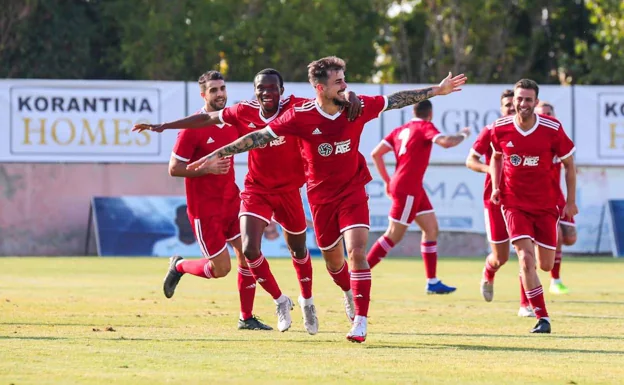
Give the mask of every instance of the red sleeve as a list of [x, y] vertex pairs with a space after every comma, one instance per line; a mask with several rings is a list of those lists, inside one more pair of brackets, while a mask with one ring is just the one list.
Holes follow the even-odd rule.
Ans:
[[485, 126], [481, 131], [477, 137], [472, 147], [472, 153], [477, 155], [480, 157], [485, 155], [491, 147], [491, 126]]
[[496, 134], [496, 130], [494, 126], [490, 131], [491, 142], [491, 146], [494, 152], [499, 154], [502, 153], [502, 150]]
[[300, 136], [301, 131], [297, 129], [295, 109], [291, 108], [275, 120], [269, 124], [266, 128], [271, 134], [275, 138], [282, 136], [290, 135], [295, 136]]
[[232, 106], [227, 107], [219, 111], [219, 117], [222, 123], [224, 123], [235, 126], [238, 122], [239, 111], [242, 104], [238, 103]]
[[395, 129], [386, 136], [382, 141], [382, 143], [386, 145], [388, 147], [393, 150], [395, 145], [395, 139], [398, 129], [399, 128]]
[[195, 152], [197, 144], [197, 130], [187, 129], [181, 129], [178, 134], [177, 139], [172, 151], [172, 156], [181, 161], [185, 162], [189, 162]]
[[361, 118], [367, 122], [376, 118], [387, 108], [388, 102], [387, 97], [383, 95], [373, 96], [368, 96], [358, 95], [362, 103], [362, 114]]
[[571, 139], [567, 135], [564, 130], [561, 125], [557, 131], [556, 139], [554, 145], [554, 150], [555, 154], [558, 158], [562, 160], [567, 158], [573, 154], [575, 150], [575, 146]]
[[425, 125], [424, 135], [425, 139], [430, 140], [434, 142], [437, 137], [442, 135], [438, 129], [430, 122], [426, 122]]

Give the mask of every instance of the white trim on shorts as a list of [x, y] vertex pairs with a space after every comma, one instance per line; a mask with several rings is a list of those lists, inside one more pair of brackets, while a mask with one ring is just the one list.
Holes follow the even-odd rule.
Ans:
[[284, 231], [290, 234], [295, 235], [299, 235], [305, 233], [306, 233], [307, 229], [307, 225], [302, 231], [296, 232], [291, 231], [285, 228], [284, 225], [279, 222], [276, 221], [282, 228]]
[[[489, 209], [486, 207], [484, 207], [484, 217], [486, 233], [486, 236], [490, 244], [500, 244], [505, 243], [509, 241], [509, 236], [507, 239], [500, 241], [494, 241], [492, 240], [491, 231], [491, 224], [489, 218]], [[503, 216], [504, 220], [504, 216], [502, 212], [501, 213]], [[506, 231], [507, 227], [505, 222]]]
[[406, 222], [403, 222], [394, 218], [393, 218], [390, 216], [388, 216], [388, 218], [389, 220], [400, 224], [406, 226], [410, 226], [410, 224]]
[[202, 253], [205, 258], [210, 259], [214, 258], [217, 256], [227, 248], [227, 241], [224, 245], [218, 252], [213, 255], [210, 254], [204, 240], [203, 239], [203, 235], [201, 229], [201, 223], [199, 218], [195, 218], [194, 223], [196, 235], [196, 239], [200, 247]]
[[556, 250], [556, 247], [551, 246], [544, 244], [540, 242], [538, 242], [535, 240], [533, 240], [534, 243], [540, 246], [550, 250]]
[[355, 228], [364, 227], [362, 228], [370, 229], [370, 226], [365, 224], [353, 224], [355, 225], [350, 225], [341, 229], [340, 230], [341, 236], [346, 231]]
[[406, 197], [405, 206], [403, 212], [402, 212], [400, 221], [403, 223], [406, 223], [413, 206], [414, 198], [415, 197], [411, 195], [407, 195]]
[[266, 222], [268, 226], [271, 222], [271, 221], [265, 218], [260, 215], [254, 213], [248, 212], [241, 212], [238, 214], [238, 218], [240, 218], [243, 216], [250, 216], [258, 218]]
[[561, 221], [560, 219], [559, 224], [561, 225], [571, 227], [577, 227], [576, 224], [576, 223], [565, 221]]
[[318, 246], [318, 247], [321, 251], [325, 251], [333, 248], [334, 247], [344, 238], [342, 234], [341, 234], [336, 241], [329, 246], [325, 247]]
[[234, 240], [240, 237], [241, 237], [241, 233], [239, 233], [233, 237], [225, 239], [227, 240], [225, 241], [228, 241], [229, 242]]
[[433, 209], [429, 209], [431, 210], [426, 210], [419, 212], [417, 212], [415, 216], [418, 216], [430, 213], [435, 213], [435, 210]]
[[[512, 238], [508, 239], [512, 245], [514, 241], [521, 239], [525, 239], [527, 238], [534, 242], [534, 238], [532, 236], [528, 235], [522, 235]], [[503, 217], [504, 223], [505, 221], [505, 226], [507, 230], [508, 235], [510, 236], [509, 226], [504, 213], [504, 207], [505, 206], [501, 205], [501, 213]]]

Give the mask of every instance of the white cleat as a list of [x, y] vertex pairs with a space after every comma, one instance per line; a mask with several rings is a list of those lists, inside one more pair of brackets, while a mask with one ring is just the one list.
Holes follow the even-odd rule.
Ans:
[[346, 315], [350, 322], [353, 322], [355, 317], [355, 306], [354, 304], [352, 291], [351, 289], [343, 292], [344, 296], [343, 303], [344, 303], [345, 311]]
[[351, 330], [346, 336], [347, 340], [358, 343], [362, 343], [366, 340], [367, 334], [367, 317], [361, 316], [356, 316], [354, 319]]
[[481, 282], [480, 287], [481, 293], [483, 297], [486, 302], [491, 302], [493, 299], [494, 293], [493, 286], [493, 282], [488, 281], [484, 279]]
[[313, 302], [313, 298], [305, 299], [300, 295], [298, 299], [298, 302], [302, 310], [304, 327], [309, 334], [313, 335], [317, 334], [319, 328], [319, 324], [314, 303]]
[[276, 314], [278, 318], [278, 322], [277, 327], [280, 332], [284, 332], [288, 330], [291, 326], [292, 322], [290, 311], [292, 311], [294, 306], [292, 301], [288, 296], [283, 295], [277, 300], [275, 300], [276, 306]]
[[518, 311], [518, 316], [521, 317], [535, 317], [535, 315], [531, 307], [529, 306], [521, 306]]

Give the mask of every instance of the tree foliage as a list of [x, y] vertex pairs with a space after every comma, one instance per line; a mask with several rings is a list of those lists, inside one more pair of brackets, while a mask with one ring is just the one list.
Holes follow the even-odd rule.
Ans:
[[510, 83], [521, 77], [531, 77], [541, 83], [581, 83], [610, 84], [624, 80], [624, 2], [616, 0], [211, 0], [5, 0], [0, 15], [0, 76], [12, 78], [53, 78], [191, 80], [208, 69], [219, 69], [231, 80], [249, 80], [260, 68], [271, 67], [279, 69], [288, 81], [306, 81], [307, 63], [322, 56], [337, 55], [347, 60], [349, 81], [362, 82], [372, 81], [426, 83], [437, 81], [449, 71], [466, 73], [475, 83]]

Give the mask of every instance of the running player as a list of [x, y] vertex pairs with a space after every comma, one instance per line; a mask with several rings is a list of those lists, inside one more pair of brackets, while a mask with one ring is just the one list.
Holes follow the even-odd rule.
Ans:
[[[163, 286], [165, 297], [171, 298], [180, 279], [186, 273], [208, 279], [225, 277], [231, 269], [230, 256], [227, 247], [227, 242], [233, 247], [238, 263], [238, 285], [241, 307], [240, 317], [238, 325], [238, 329], [271, 330], [272, 328], [260, 322], [252, 313], [256, 288], [256, 283], [243, 256], [238, 215], [240, 202], [238, 189], [235, 180], [232, 158], [222, 158], [212, 162], [206, 170], [199, 171], [187, 170], [187, 164], [196, 160], [237, 138], [238, 134], [236, 128], [228, 125], [210, 125], [198, 130], [182, 130], [179, 134], [172, 153], [169, 165], [170, 176], [185, 178], [188, 216], [196, 238], [205, 259], [195, 260], [186, 260], [179, 256], [173, 256]], [[199, 78], [200, 93], [206, 104], [197, 114], [206, 114], [224, 109], [227, 99], [226, 85], [223, 77], [218, 71], [208, 71]]]
[[[559, 205], [561, 217], [559, 223], [557, 249], [555, 255], [555, 262], [551, 274], [551, 279], [549, 291], [553, 294], [566, 294], [570, 291], [563, 283], [560, 277], [560, 273], [562, 257], [562, 245], [570, 246], [575, 244], [577, 239], [577, 232], [575, 222], [573, 217], [564, 216], [563, 209], [565, 205], [565, 197], [560, 185], [562, 164], [556, 157], [553, 161], [553, 178], [560, 191], [559, 198]], [[540, 114], [555, 117], [555, 111], [553, 106], [548, 102], [540, 101], [535, 110], [537, 114]]]
[[[393, 247], [401, 241], [411, 223], [415, 220], [422, 232], [421, 250], [427, 278], [425, 289], [427, 294], [448, 294], [454, 292], [456, 288], [443, 284], [437, 277], [437, 246], [438, 224], [434, 210], [423, 186], [424, 175], [428, 166], [432, 147], [434, 143], [444, 148], [451, 148], [456, 146], [469, 136], [470, 130], [465, 128], [455, 135], [441, 134], [431, 121], [433, 117], [432, 104], [428, 99], [414, 105], [414, 118], [409, 122], [396, 128], [379, 143], [371, 154], [375, 165], [385, 185], [386, 192], [392, 201], [389, 217], [389, 226], [385, 233], [373, 245], [367, 256], [367, 260], [371, 269], [381, 261]], [[390, 151], [394, 152], [397, 164], [394, 174], [390, 179], [382, 156]]]
[[534, 110], [538, 102], [539, 87], [533, 80], [523, 79], [514, 84], [514, 99], [515, 115], [502, 118], [496, 121], [491, 133], [492, 146], [494, 151], [490, 166], [490, 172], [492, 180], [492, 192], [491, 199], [494, 204], [500, 204], [511, 241], [518, 255], [522, 279], [526, 294], [538, 320], [531, 333], [551, 333], [551, 325], [544, 299], [543, 290], [536, 271], [535, 259], [539, 260], [539, 267], [546, 272], [553, 268], [557, 239], [558, 222], [560, 215], [558, 207], [559, 194], [552, 177], [552, 162], [555, 155], [560, 159], [566, 170], [567, 201], [564, 210], [565, 215], [574, 216], [578, 211], [575, 201], [576, 175], [572, 154], [575, 149], [573, 142], [569, 139], [559, 121], [554, 118], [535, 114]]
[[[389, 96], [360, 96], [363, 106], [361, 118], [351, 121], [347, 119], [344, 109], [346, 103], [345, 61], [336, 57], [326, 57], [308, 64], [308, 77], [317, 94], [315, 100], [298, 104], [264, 129], [249, 134], [224, 147], [207, 157], [191, 164], [190, 169], [201, 169], [208, 158], [224, 157], [243, 152], [262, 146], [284, 135], [298, 136], [301, 140], [302, 151], [306, 166], [307, 189], [318, 246], [322, 251], [328, 269], [339, 286], [350, 285], [353, 293], [356, 314], [346, 339], [355, 342], [364, 342], [367, 335], [367, 318], [370, 299], [371, 275], [365, 252], [367, 242], [369, 225], [368, 197], [364, 186], [372, 179], [364, 157], [358, 150], [360, 139], [365, 123], [376, 118], [385, 110], [402, 108], [435, 96], [449, 94], [467, 81], [464, 75], [453, 77], [449, 74], [439, 85], [423, 89], [398, 92]], [[344, 260], [343, 239], [351, 265], [351, 274]]]

